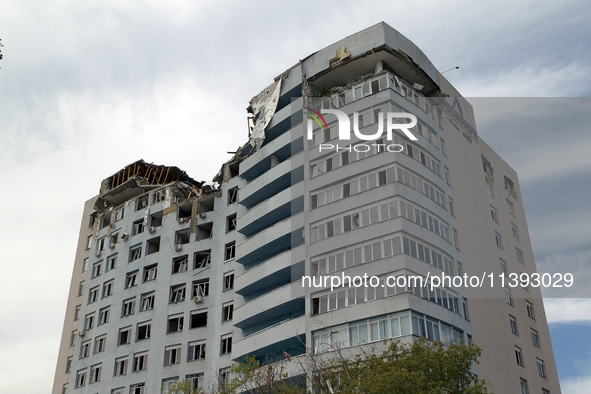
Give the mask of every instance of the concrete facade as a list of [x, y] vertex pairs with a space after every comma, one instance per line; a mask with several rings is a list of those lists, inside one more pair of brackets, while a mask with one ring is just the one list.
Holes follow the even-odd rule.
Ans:
[[[232, 362], [252, 354], [262, 361], [278, 359], [288, 353], [294, 357], [309, 349], [318, 354], [338, 348], [355, 348], [393, 337], [407, 342], [421, 336], [430, 340], [475, 342], [484, 352], [475, 372], [490, 383], [492, 393], [560, 392], [548, 330], [539, 288], [512, 288], [508, 297], [502, 287], [479, 289], [449, 286], [435, 289], [408, 283], [389, 286], [388, 279], [488, 273], [501, 274], [501, 260], [507, 273], [532, 273], [536, 270], [515, 172], [478, 137], [472, 108], [439, 73], [417, 46], [382, 22], [312, 54], [276, 78], [274, 83], [250, 101], [255, 126], [252, 137], [214, 178], [221, 186], [213, 189], [182, 176], [170, 183], [143, 173], [125, 180], [126, 186], [113, 187], [116, 176], [104, 180], [100, 196], [86, 204], [53, 392], [95, 393], [158, 393], [168, 381], [194, 379], [198, 385], [214, 384]], [[383, 130], [373, 141], [364, 141], [352, 133], [350, 140], [340, 140], [336, 117], [326, 114], [327, 127], [312, 122], [311, 113], [325, 109], [342, 111], [354, 122], [359, 113], [359, 131], [367, 136]], [[418, 124], [411, 129], [416, 141], [396, 129], [390, 141], [379, 118], [393, 112], [415, 114]], [[366, 274], [378, 277], [378, 286], [311, 286], [312, 280], [328, 275], [362, 276]], [[206, 280], [210, 281], [207, 296], [193, 299], [201, 285]], [[192, 320], [193, 314], [207, 311], [207, 325]], [[176, 273], [180, 256], [188, 255], [187, 269]], [[260, 145], [256, 122], [267, 122]], [[97, 209], [93, 226], [87, 228], [95, 200]], [[201, 265], [205, 250], [211, 253], [210, 263]], [[81, 331], [94, 313], [94, 327]], [[145, 309], [145, 297], [154, 293], [154, 301]], [[118, 261], [112, 269], [104, 270], [114, 255]], [[130, 286], [129, 274], [138, 271], [138, 279]], [[385, 146], [395, 144], [402, 152], [386, 151]], [[79, 281], [85, 280], [83, 295], [78, 297]], [[99, 323], [108, 307], [110, 311], [108, 322]], [[131, 328], [129, 340], [122, 341], [122, 332]], [[88, 269], [81, 274], [83, 258], [88, 258]], [[178, 285], [187, 287], [184, 297], [178, 295]], [[70, 372], [65, 374], [68, 357], [73, 357]], [[79, 320], [74, 320], [75, 305], [80, 305]], [[73, 345], [69, 341], [73, 331], [79, 332]], [[227, 285], [228, 274], [234, 274], [232, 287]], [[516, 348], [521, 352], [520, 366], [516, 360]], [[519, 327], [513, 334], [510, 319]], [[96, 342], [107, 335], [104, 347]], [[93, 266], [104, 265], [99, 275]], [[95, 301], [92, 291], [98, 287], [99, 293]], [[271, 96], [279, 88], [278, 100]], [[86, 250], [88, 235], [93, 240]]]

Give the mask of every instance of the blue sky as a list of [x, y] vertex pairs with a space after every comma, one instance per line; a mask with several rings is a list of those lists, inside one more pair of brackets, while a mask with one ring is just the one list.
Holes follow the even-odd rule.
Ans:
[[[535, 127], [508, 127], [499, 120], [476, 111], [480, 135], [518, 172], [534, 251], [539, 267], [576, 268], [582, 277], [591, 273], [585, 268], [591, 260], [589, 191], [591, 168], [588, 98], [591, 94], [590, 5], [580, 1], [499, 1], [482, 4], [466, 1], [365, 1], [285, 2], [191, 1], [142, 2], [18, 1], [0, 0], [0, 35], [4, 57], [0, 66], [0, 174], [5, 190], [0, 195], [0, 276], [0, 391], [21, 394], [46, 393], [52, 383], [83, 202], [96, 194], [101, 180], [136, 159], [180, 167], [196, 179], [211, 180], [232, 151], [246, 141], [245, 110], [251, 97], [270, 84], [274, 77], [314, 51], [383, 20], [417, 44], [440, 71], [459, 66], [445, 75], [465, 97], [575, 97], [573, 101], [536, 102], [503, 100], [496, 101], [513, 119]], [[590, 350], [574, 341], [591, 335], [591, 303], [589, 298], [545, 300], [563, 392], [591, 394]], [[569, 120], [568, 124], [553, 122], [548, 111], [518, 112], [520, 106], [563, 106], [566, 112], [553, 114]], [[23, 385], [32, 366], [36, 372], [36, 381]]]

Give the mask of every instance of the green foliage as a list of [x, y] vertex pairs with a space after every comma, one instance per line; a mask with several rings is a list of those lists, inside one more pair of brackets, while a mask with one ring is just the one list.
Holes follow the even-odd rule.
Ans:
[[252, 356], [247, 356], [243, 362], [233, 365], [231, 372], [234, 377], [227, 385], [228, 393], [239, 393], [245, 391], [250, 394], [305, 394], [306, 390], [301, 388], [287, 380], [289, 376], [286, 370], [287, 366], [285, 362], [281, 362], [270, 364], [264, 366]]
[[163, 390], [163, 394], [205, 394], [201, 389], [193, 389], [190, 381], [177, 381], [170, 385], [168, 388]]
[[470, 368], [480, 355], [480, 348], [454, 344], [445, 348], [441, 342], [430, 343], [422, 338], [410, 345], [405, 345], [398, 341], [389, 341], [380, 349], [376, 348], [347, 360], [343, 357], [333, 357], [318, 369], [314, 381], [314, 385], [317, 393], [366, 394], [391, 393], [435, 394], [487, 394], [486, 382], [479, 380], [475, 382]]
[[311, 92], [311, 96], [314, 97], [323, 97], [330, 96], [330, 92], [328, 88], [325, 86], [321, 84], [312, 87]]

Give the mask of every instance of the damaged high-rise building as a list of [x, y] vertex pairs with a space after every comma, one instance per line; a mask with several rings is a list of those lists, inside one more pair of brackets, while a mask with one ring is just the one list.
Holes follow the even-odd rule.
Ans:
[[[251, 137], [221, 169], [211, 185], [195, 181], [180, 169], [137, 161], [101, 182], [99, 194], [85, 204], [52, 393], [158, 394], [170, 381], [189, 380], [199, 388], [225, 378], [232, 363], [252, 354], [262, 361], [301, 354], [307, 349], [315, 353], [332, 352], [335, 347], [358, 349], [392, 337], [407, 342], [422, 336], [432, 341], [476, 343], [483, 351], [475, 372], [490, 383], [492, 393], [561, 393], [539, 287], [497, 285], [481, 288], [447, 285], [435, 287], [417, 285], [408, 278], [493, 274], [495, 278], [512, 273], [535, 273], [536, 269], [516, 173], [478, 136], [472, 108], [412, 42], [382, 22], [312, 54], [281, 74], [250, 103]], [[323, 276], [358, 276], [375, 275], [377, 286], [315, 286]], [[408, 130], [399, 123], [415, 122]]]

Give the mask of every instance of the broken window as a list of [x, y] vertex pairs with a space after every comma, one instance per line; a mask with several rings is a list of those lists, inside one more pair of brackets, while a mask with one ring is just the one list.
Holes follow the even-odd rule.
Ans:
[[166, 196], [166, 189], [163, 189], [153, 192], [153, 203], [157, 203], [162, 201], [165, 200]]
[[237, 202], [238, 196], [238, 187], [234, 187], [234, 188], [228, 190], [228, 197], [227, 204], [229, 205], [234, 203]]
[[188, 360], [186, 361], [193, 361], [201, 359], [205, 359], [206, 353], [205, 348], [206, 350], [206, 346], [205, 342], [198, 343], [194, 342], [193, 343], [189, 343], [188, 350]]
[[89, 258], [85, 258], [83, 261], [82, 266], [82, 272], [86, 272], [88, 267]]
[[180, 245], [189, 243], [190, 234], [189, 233], [189, 229], [184, 229], [186, 230], [177, 231], [175, 235], [175, 245]]
[[126, 375], [127, 371], [128, 360], [126, 356], [125, 358], [117, 359], [115, 362], [115, 376], [117, 376]]
[[92, 212], [94, 213], [90, 214], [89, 221], [89, 227], [93, 227], [97, 217], [97, 212]]
[[106, 272], [116, 268], [116, 264], [117, 256], [116, 254], [107, 258]]
[[180, 284], [182, 285], [172, 286], [170, 289], [170, 303], [175, 303], [180, 302], [185, 300], [186, 285], [184, 284]]
[[99, 286], [93, 287], [95, 288], [90, 289], [89, 294], [88, 304], [90, 304], [96, 302], [98, 298], [99, 288]]
[[135, 298], [132, 299], [130, 299], [123, 301], [122, 314], [122, 316], [128, 316], [134, 314]]
[[236, 224], [237, 216], [236, 214], [232, 214], [226, 218], [226, 232], [230, 232], [236, 229]]
[[226, 337], [222, 337], [221, 342], [221, 352], [219, 353], [223, 354], [221, 355], [230, 353], [232, 348], [232, 337], [230, 336], [224, 336]]
[[176, 315], [178, 316], [170, 317], [168, 318], [167, 331], [167, 333], [177, 332], [182, 331], [183, 328], [184, 318], [181, 314], [180, 316]]
[[194, 281], [193, 284], [193, 288], [192, 293], [193, 297], [200, 296], [204, 297], [209, 295], [209, 279], [204, 279], [202, 280]]
[[100, 381], [100, 377], [102, 368], [102, 365], [99, 364], [99, 365], [92, 366], [90, 372], [90, 383], [94, 383]]
[[179, 205], [177, 210], [178, 214], [178, 220], [179, 224], [186, 223], [190, 221], [192, 214], [192, 204], [187, 204], [183, 205]]
[[133, 272], [131, 272], [126, 275], [125, 288], [129, 288], [137, 285], [137, 280], [138, 272], [137, 270]]
[[93, 313], [86, 315], [85, 320], [84, 328], [85, 330], [89, 330], [93, 328], [94, 326], [95, 313], [93, 311]]
[[99, 253], [105, 249], [105, 245], [106, 237], [102, 237], [104, 238], [100, 238], [97, 242], [97, 247], [96, 249], [98, 253], [99, 256], [101, 254]]
[[224, 291], [226, 291], [232, 289], [233, 289], [234, 277], [234, 273], [232, 272], [230, 273], [228, 273], [224, 274]]
[[143, 233], [144, 229], [144, 223], [143, 219], [133, 223], [132, 234], [132, 236], [134, 236], [138, 234]]
[[118, 242], [119, 240], [119, 233], [117, 232], [115, 233], [114, 233], [110, 236], [109, 247], [109, 248], [113, 249]]
[[155, 296], [155, 292], [151, 292], [145, 294], [141, 296], [141, 311], [152, 310], [154, 307]]
[[160, 237], [156, 237], [151, 239], [147, 241], [146, 255], [149, 255], [153, 253], [159, 252], [160, 244]]
[[512, 180], [506, 176], [504, 178], [504, 188], [509, 191], [512, 192], [514, 189], [514, 184]]
[[198, 206], [198, 212], [199, 214], [213, 211], [214, 209], [214, 205], [215, 197], [210, 197], [212, 198], [208, 198], [200, 200]]
[[123, 207], [116, 210], [115, 211], [113, 216], [114, 222], [116, 222], [123, 219], [124, 215], [124, 209]]
[[148, 339], [150, 338], [151, 330], [151, 322], [146, 322], [148, 323], [142, 323], [138, 324], [137, 329], [137, 341]]
[[136, 211], [138, 211], [147, 207], [148, 203], [148, 194], [144, 194], [136, 199]]
[[183, 255], [185, 256], [178, 257], [173, 259], [173, 267], [172, 272], [173, 274], [178, 273], [184, 272], [187, 270], [188, 266], [188, 255]]
[[174, 345], [176, 346], [166, 348], [165, 351], [165, 365], [179, 364], [181, 361], [181, 347], [177, 345]]
[[129, 262], [131, 262], [137, 260], [141, 258], [141, 245], [140, 245], [130, 248], [129, 258]]
[[153, 214], [150, 216], [150, 220], [149, 224], [152, 232], [156, 229], [154, 228], [160, 227], [162, 224], [163, 214], [162, 212], [158, 212], [158, 213]]
[[223, 311], [222, 322], [224, 322], [232, 320], [233, 314], [233, 303], [228, 303], [230, 304], [223, 305]]
[[76, 381], [76, 388], [82, 387], [85, 386], [86, 382], [86, 369], [82, 370], [77, 372]]
[[92, 235], [91, 235], [87, 237], [86, 250], [90, 249], [91, 248], [92, 240]]
[[[139, 383], [141, 384], [135, 384], [130, 387], [130, 394], [145, 394], [145, 384], [143, 383]], [[146, 357], [147, 359], [147, 355], [146, 353]]]
[[150, 280], [155, 280], [157, 275], [157, 264], [155, 264], [148, 266], [144, 267], [143, 278], [143, 282], [152, 281]]
[[207, 326], [207, 311], [199, 311], [197, 312], [192, 312], [190, 318], [190, 329], [198, 328]]
[[81, 344], [80, 354], [80, 358], [84, 358], [89, 356], [90, 355], [90, 351], [91, 341], [88, 341]]
[[232, 242], [225, 245], [225, 261], [227, 261], [235, 258], [235, 242]]
[[110, 314], [110, 307], [108, 307], [100, 310], [99, 315], [99, 320], [98, 325], [100, 325], [108, 323]]
[[130, 342], [131, 336], [131, 332], [132, 328], [131, 327], [128, 327], [120, 329], [118, 339], [118, 346], [131, 343]]
[[213, 222], [209, 222], [211, 223], [202, 224], [198, 226], [197, 227], [197, 240], [203, 240], [210, 239], [212, 236]]
[[111, 216], [110, 214], [106, 214], [102, 216], [101, 219], [100, 229], [102, 229], [108, 226], [111, 222]]
[[196, 252], [194, 255], [194, 269], [206, 268], [206, 267], [210, 266], [211, 262], [211, 250], [205, 250], [207, 251]]

